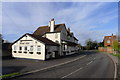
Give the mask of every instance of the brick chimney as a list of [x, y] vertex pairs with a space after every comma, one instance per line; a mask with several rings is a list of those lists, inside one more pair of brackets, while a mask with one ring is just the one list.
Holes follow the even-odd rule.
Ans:
[[70, 33], [70, 28], [68, 28], [68, 32]]
[[54, 32], [55, 23], [54, 19], [55, 18], [51, 19], [50, 24], [50, 32]]

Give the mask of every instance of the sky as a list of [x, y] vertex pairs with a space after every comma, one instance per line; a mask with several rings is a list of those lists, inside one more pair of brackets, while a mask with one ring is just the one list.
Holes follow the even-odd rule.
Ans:
[[86, 40], [90, 38], [93, 40], [97, 40], [99, 42], [103, 40], [104, 36], [108, 36], [112, 34], [117, 34], [118, 32], [118, 3], [116, 2], [3, 2], [2, 5], [2, 31], [3, 39], [13, 42], [26, 33], [33, 33], [39, 26], [43, 26], [48, 25], [48, 23], [53, 17], [55, 20], [55, 24], [58, 24], [65, 23], [65, 24], [67, 28], [69, 27], [70, 29], [74, 34], [82, 45], [84, 45]]

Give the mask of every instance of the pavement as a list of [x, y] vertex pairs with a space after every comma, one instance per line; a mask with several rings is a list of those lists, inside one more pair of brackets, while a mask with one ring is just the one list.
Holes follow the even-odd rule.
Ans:
[[120, 79], [120, 68], [119, 70], [120, 66], [120, 59], [118, 57], [111, 55], [113, 54], [107, 53], [103, 53], [106, 54], [111, 58], [111, 59], [114, 63], [115, 70], [114, 77], [115, 78], [116, 78]]
[[[86, 56], [76, 60], [77, 61], [75, 61], [61, 65], [58, 64], [64, 63], [66, 62], [66, 59], [68, 60], [67, 61], [72, 60], [80, 57], [84, 55], [78, 55], [71, 57], [69, 57], [69, 60], [67, 58], [64, 58], [59, 60], [59, 59], [57, 60], [53, 59], [55, 60], [50, 60], [46, 63], [49, 63], [49, 64], [46, 64], [50, 66], [50, 64], [51, 61], [52, 65], [56, 63], [58, 63], [55, 65], [59, 65], [51, 68], [50, 68], [41, 71], [40, 68], [36, 68], [37, 71], [28, 75], [25, 75], [14, 78], [11, 80], [16, 80], [17, 78], [17, 80], [21, 78], [21, 79], [26, 78], [33, 78], [31, 79], [38, 78], [62, 78], [60, 79], [67, 78], [114, 78], [114, 71], [115, 69], [114, 64], [111, 58], [106, 55], [107, 54], [91, 51], [87, 51], [85, 54]], [[38, 65], [39, 67], [43, 65]], [[59, 62], [60, 61], [62, 62]]]

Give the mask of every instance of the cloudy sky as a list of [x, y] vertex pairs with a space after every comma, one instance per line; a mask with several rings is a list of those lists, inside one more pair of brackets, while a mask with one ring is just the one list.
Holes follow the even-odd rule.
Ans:
[[52, 19], [53, 17], [55, 20], [56, 24], [65, 23], [68, 29], [69, 26], [71, 30], [71, 31], [75, 33], [73, 34], [78, 38], [80, 43], [83, 44], [84, 44], [85, 40], [90, 38], [94, 40], [101, 41], [102, 41], [104, 36], [113, 34], [117, 34], [118, 30], [118, 3], [116, 2], [3, 2], [2, 5], [2, 30], [3, 38], [12, 42], [19, 38], [21, 36], [26, 33], [32, 33], [40, 26], [48, 25], [48, 21]]

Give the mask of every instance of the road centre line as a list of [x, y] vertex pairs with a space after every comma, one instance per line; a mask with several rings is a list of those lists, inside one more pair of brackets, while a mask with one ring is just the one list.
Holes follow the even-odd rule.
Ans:
[[82, 69], [84, 68], [80, 68], [76, 70], [67, 75], [66, 75], [61, 78], [65, 78], [77, 72]]
[[82, 58], [86, 56], [85, 54], [84, 56], [82, 56], [78, 58], [72, 60], [62, 63], [48, 67], [44, 68], [31, 71], [21, 74], [22, 75], [24, 75], [37, 72], [48, 69], [59, 66], [69, 63], [73, 62]]

